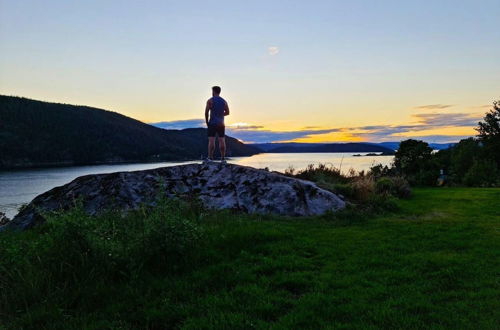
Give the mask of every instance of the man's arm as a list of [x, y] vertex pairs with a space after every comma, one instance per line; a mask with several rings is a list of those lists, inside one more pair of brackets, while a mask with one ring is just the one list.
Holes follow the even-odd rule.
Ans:
[[210, 100], [208, 100], [206, 104], [205, 113], [205, 120], [208, 127], [208, 121], [209, 111], [211, 106], [210, 104]]
[[229, 108], [227, 102], [225, 102], [224, 116], [230, 115], [228, 114], [230, 113]]

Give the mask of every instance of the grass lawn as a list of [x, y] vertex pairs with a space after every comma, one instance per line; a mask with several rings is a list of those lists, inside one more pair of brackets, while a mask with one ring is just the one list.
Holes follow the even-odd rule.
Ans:
[[[83, 243], [75, 247], [74, 239], [53, 244], [62, 244], [69, 256], [59, 262], [45, 246], [50, 246], [50, 240], [40, 242], [36, 250], [28, 240], [37, 241], [37, 235], [51, 236], [42, 230], [0, 237], [0, 251], [11, 255], [10, 261], [1, 263], [0, 296], [0, 320], [5, 328], [44, 328], [133, 329], [137, 328], [232, 329], [404, 328], [500, 329], [500, 189], [486, 188], [416, 188], [411, 199], [398, 201], [399, 210], [379, 216], [341, 220], [325, 217], [309, 219], [286, 219], [232, 214], [221, 212], [195, 218], [203, 235], [186, 255], [175, 255], [168, 267], [145, 265], [131, 269], [126, 255], [116, 259], [111, 254], [108, 264], [103, 264], [97, 252], [80, 260], [79, 254], [71, 255], [72, 250], [78, 251]], [[29, 256], [22, 264], [12, 257], [24, 251]], [[85, 249], [99, 249], [90, 243]], [[5, 245], [18, 246], [13, 251]], [[11, 289], [13, 278], [18, 282]]]

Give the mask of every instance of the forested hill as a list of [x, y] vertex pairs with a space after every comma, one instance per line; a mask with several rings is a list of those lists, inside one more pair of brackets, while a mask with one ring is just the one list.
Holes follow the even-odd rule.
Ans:
[[[58, 165], [75, 165], [120, 162], [174, 160], [199, 159], [201, 154], [206, 154], [206, 130], [201, 128], [181, 130], [164, 130], [114, 112], [90, 107], [44, 102], [18, 97], [0, 95], [0, 168], [15, 168]], [[254, 147], [245, 145], [234, 138], [227, 137], [228, 155], [237, 156], [251, 155], [260, 152]]]

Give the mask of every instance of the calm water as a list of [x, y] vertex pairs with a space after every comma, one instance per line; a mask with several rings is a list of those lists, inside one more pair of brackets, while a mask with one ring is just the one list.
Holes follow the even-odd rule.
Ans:
[[[65, 184], [82, 175], [123, 171], [135, 171], [182, 164], [192, 163], [194, 162], [162, 162], [164, 163], [106, 165], [68, 167], [7, 171], [0, 171], [0, 212], [6, 213], [11, 219], [17, 212], [18, 207], [25, 203], [29, 203], [36, 196], [57, 186]], [[291, 166], [298, 170], [304, 168], [309, 164], [327, 163], [340, 168], [345, 172], [352, 168], [358, 171], [367, 169], [374, 164], [389, 165], [394, 156], [375, 156], [353, 157], [354, 153], [300, 153], [278, 154], [266, 153], [248, 157], [239, 157], [231, 159], [231, 163], [261, 168], [267, 167], [271, 170], [283, 171]]]

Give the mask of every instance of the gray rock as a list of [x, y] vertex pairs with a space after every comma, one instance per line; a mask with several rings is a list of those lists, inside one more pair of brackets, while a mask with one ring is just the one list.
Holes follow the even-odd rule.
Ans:
[[36, 197], [32, 202], [22, 209], [6, 227], [17, 229], [27, 229], [45, 221], [43, 216], [44, 212], [68, 209], [75, 205], [75, 200], [81, 200], [85, 211], [92, 216], [108, 209], [125, 211], [139, 208], [142, 204], [154, 205], [155, 199], [161, 191], [169, 197], [198, 197], [204, 207], [211, 209], [234, 209], [249, 213], [272, 214], [291, 216], [311, 216], [345, 208], [345, 202], [333, 193], [319, 188], [311, 182], [288, 177], [278, 173], [242, 166], [230, 164], [223, 166], [217, 163], [205, 164], [193, 164], [130, 172], [121, 172], [81, 176], [66, 185], [54, 188]]

